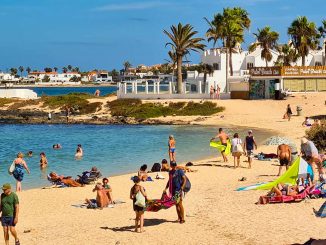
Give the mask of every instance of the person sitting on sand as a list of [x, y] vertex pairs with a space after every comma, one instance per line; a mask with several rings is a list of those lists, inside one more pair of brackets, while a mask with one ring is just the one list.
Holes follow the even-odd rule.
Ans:
[[83, 150], [81, 144], [78, 144], [77, 147], [75, 157], [77, 158], [81, 158], [83, 155]]
[[59, 144], [54, 144], [53, 147], [53, 149], [61, 149], [63, 147]]
[[134, 184], [130, 191], [130, 199], [133, 200], [133, 210], [134, 210], [136, 215], [135, 222], [135, 232], [144, 232], [143, 225], [144, 227], [144, 207], [143, 207], [136, 205], [137, 199], [137, 194], [140, 192], [146, 200], [147, 199], [147, 195], [145, 189], [140, 184], [140, 179], [138, 176], [134, 176], [133, 178]]
[[284, 165], [285, 166], [287, 171], [291, 162], [291, 156], [292, 158], [291, 150], [289, 146], [285, 144], [280, 144], [277, 149], [277, 153], [279, 160], [280, 164], [279, 171], [277, 176], [280, 176], [281, 172], [281, 171]]
[[102, 182], [102, 186], [104, 189], [107, 195], [109, 200], [109, 204], [114, 204], [113, 198], [112, 195], [112, 190], [111, 186], [107, 183], [109, 182], [108, 178], [103, 178]]
[[86, 198], [85, 200], [88, 205], [89, 208], [99, 208], [101, 209], [105, 207], [108, 207], [109, 203], [109, 199], [107, 195], [107, 193], [105, 189], [101, 184], [102, 183], [97, 183], [94, 188], [93, 191], [94, 193], [95, 191], [97, 192], [96, 199], [88, 199]]
[[146, 169], [147, 171], [147, 165], [145, 164], [141, 166], [139, 171], [138, 172], [138, 177], [139, 177], [141, 181], [146, 181], [148, 177], [148, 175]]
[[312, 123], [310, 118], [309, 117], [305, 117], [305, 119], [303, 123], [302, 122], [302, 126], [307, 126], [308, 127], [312, 126]]
[[175, 162], [176, 160], [176, 142], [173, 135], [170, 135], [169, 138], [168, 144], [169, 150], [169, 154], [170, 162]]
[[47, 167], [48, 163], [46, 156], [44, 152], [41, 152], [40, 155], [40, 168], [42, 169], [46, 167]]
[[170, 169], [170, 167], [167, 160], [166, 159], [162, 159], [161, 166], [161, 171], [169, 171]]
[[52, 172], [49, 174], [50, 180], [54, 182], [59, 181], [66, 185], [70, 187], [82, 187], [83, 185], [74, 180], [73, 180], [71, 176], [64, 177], [63, 175], [59, 175], [54, 172]]

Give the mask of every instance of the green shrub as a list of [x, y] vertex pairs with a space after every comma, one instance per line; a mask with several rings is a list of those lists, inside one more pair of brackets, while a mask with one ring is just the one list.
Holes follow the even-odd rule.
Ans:
[[188, 116], [195, 115], [199, 115], [204, 116], [211, 115], [224, 110], [224, 107], [217, 107], [216, 104], [210, 102], [206, 102], [202, 104], [198, 103], [190, 102], [188, 103], [184, 102], [170, 103], [169, 106], [164, 106], [159, 103], [143, 103], [138, 99], [124, 99], [120, 100], [116, 100], [108, 103], [112, 116], [119, 116], [132, 117], [140, 119], [154, 118], [163, 116], [176, 115]]
[[9, 110], [16, 110], [26, 106], [37, 105], [40, 103], [40, 100], [36, 100], [30, 99], [31, 100], [26, 100], [17, 102], [8, 107]]
[[6, 105], [17, 101], [17, 99], [9, 98], [0, 98], [0, 107], [2, 107]]
[[70, 93], [70, 94], [59, 96], [43, 96], [41, 101], [44, 101], [43, 107], [48, 107], [52, 109], [56, 108], [60, 108], [66, 106], [72, 107], [77, 106], [82, 106], [80, 107], [87, 105], [88, 103], [87, 99], [91, 98], [93, 97], [88, 94], [82, 93]]
[[80, 108], [79, 109], [79, 114], [89, 114], [94, 113], [99, 110], [101, 109], [101, 107], [102, 103], [100, 102], [92, 102], [94, 103], [90, 103]]
[[314, 142], [319, 151], [326, 151], [326, 120], [322, 121], [322, 126], [314, 126], [310, 128], [310, 129], [306, 131], [306, 135], [308, 139]]

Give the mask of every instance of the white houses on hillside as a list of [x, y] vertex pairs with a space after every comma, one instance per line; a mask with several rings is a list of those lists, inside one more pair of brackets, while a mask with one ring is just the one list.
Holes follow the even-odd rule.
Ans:
[[47, 72], [38, 71], [34, 72], [30, 72], [28, 75], [28, 79], [33, 80], [40, 80], [41, 83], [45, 76], [48, 76], [50, 80], [49, 81], [49, 82], [62, 83], [70, 82], [73, 77], [80, 78], [81, 76], [79, 73], [75, 72], [60, 73], [54, 72]]

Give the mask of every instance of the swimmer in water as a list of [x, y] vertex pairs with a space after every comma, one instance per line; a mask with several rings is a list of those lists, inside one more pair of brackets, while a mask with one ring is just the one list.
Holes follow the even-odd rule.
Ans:
[[41, 152], [40, 155], [41, 159], [40, 160], [40, 168], [42, 169], [46, 167], [47, 167], [48, 163], [46, 156], [44, 152]]
[[83, 150], [81, 144], [78, 144], [77, 147], [75, 157], [77, 158], [81, 158], [83, 155]]

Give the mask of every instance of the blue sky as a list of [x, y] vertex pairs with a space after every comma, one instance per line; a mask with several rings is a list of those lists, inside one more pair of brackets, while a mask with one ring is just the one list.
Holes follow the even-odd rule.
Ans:
[[[164, 47], [167, 40], [162, 31], [179, 22], [192, 24], [202, 37], [208, 27], [202, 17], [212, 18], [214, 14], [220, 12], [226, 7], [241, 6], [249, 12], [252, 23], [250, 30], [246, 35], [246, 42], [242, 45], [245, 49], [253, 40], [253, 33], [259, 28], [269, 25], [280, 34], [280, 42], [288, 42], [287, 28], [296, 16], [305, 15], [319, 26], [322, 19], [326, 17], [325, 12], [324, 1], [311, 0], [309, 1], [299, 0], [223, 0], [208, 1], [202, 0], [159, 0], [155, 1], [141, 0], [134, 1], [104, 0], [0, 0], [0, 24], [1, 28], [0, 41], [0, 69], [4, 71], [10, 67], [29, 66], [33, 69], [41, 69], [55, 66], [61, 68], [69, 64], [80, 67], [81, 71], [95, 68], [104, 69], [121, 69], [123, 61], [128, 60], [132, 65], [143, 64], [148, 65], [166, 62], [168, 49]], [[199, 63], [200, 54], [193, 53], [189, 59], [194, 63]]]

